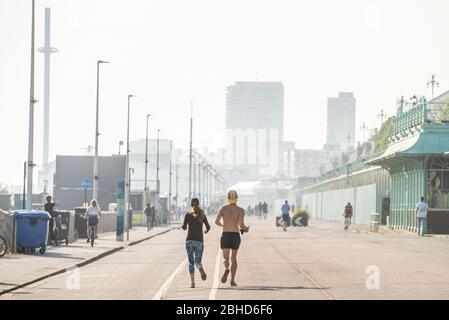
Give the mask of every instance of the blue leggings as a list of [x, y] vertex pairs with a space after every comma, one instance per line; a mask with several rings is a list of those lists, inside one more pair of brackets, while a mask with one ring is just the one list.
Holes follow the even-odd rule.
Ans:
[[203, 242], [201, 241], [191, 240], [187, 240], [186, 243], [186, 249], [188, 257], [189, 263], [189, 272], [192, 273], [194, 272], [194, 266], [196, 265], [197, 269], [202, 267], [202, 257], [204, 246]]

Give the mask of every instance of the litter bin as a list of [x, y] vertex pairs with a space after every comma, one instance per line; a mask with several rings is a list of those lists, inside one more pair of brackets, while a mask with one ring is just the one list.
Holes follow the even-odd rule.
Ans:
[[76, 207], [75, 210], [75, 238], [87, 238], [87, 221], [84, 217], [86, 211], [86, 207]]
[[69, 242], [74, 242], [76, 239], [74, 229], [74, 221], [75, 213], [65, 210], [53, 210], [54, 213], [59, 215], [58, 220], [54, 223], [57, 228], [57, 236], [55, 240], [58, 241], [58, 245], [62, 240], [67, 246]]
[[46, 250], [46, 244], [48, 236], [48, 232], [50, 216], [48, 212], [42, 211], [16, 211], [15, 215], [17, 235], [16, 239], [17, 245], [17, 251], [20, 253], [29, 251], [34, 252], [36, 248], [39, 248], [39, 253], [44, 254]]
[[380, 220], [380, 214], [378, 213], [370, 213], [370, 231], [373, 232], [378, 232], [379, 228]]
[[8, 251], [13, 252], [14, 250], [13, 246], [14, 242], [14, 233], [15, 225], [14, 214], [4, 211], [0, 209], [0, 257], [6, 254]]

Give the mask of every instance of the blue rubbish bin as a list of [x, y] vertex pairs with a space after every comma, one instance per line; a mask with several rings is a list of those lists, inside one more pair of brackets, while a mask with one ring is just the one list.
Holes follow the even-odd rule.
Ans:
[[16, 239], [18, 252], [20, 253], [28, 251], [34, 252], [36, 248], [39, 248], [39, 253], [44, 254], [46, 249], [46, 245], [48, 237], [48, 228], [50, 217], [49, 213], [44, 211], [36, 211], [32, 210], [30, 211], [16, 211], [15, 216], [17, 221], [16, 226], [17, 234]]

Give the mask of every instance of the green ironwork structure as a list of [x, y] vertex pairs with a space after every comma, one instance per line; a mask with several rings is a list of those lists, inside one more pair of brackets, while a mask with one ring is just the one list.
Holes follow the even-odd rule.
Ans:
[[415, 207], [421, 196], [425, 197], [429, 205], [429, 212], [427, 222], [427, 228], [430, 233], [449, 233], [449, 95], [448, 91], [429, 102], [422, 98], [408, 110], [394, 117], [392, 134], [389, 139], [390, 143], [383, 154], [366, 161], [366, 164], [380, 166], [389, 171], [391, 178], [391, 196], [389, 225], [394, 228], [405, 229], [416, 232], [417, 226]]

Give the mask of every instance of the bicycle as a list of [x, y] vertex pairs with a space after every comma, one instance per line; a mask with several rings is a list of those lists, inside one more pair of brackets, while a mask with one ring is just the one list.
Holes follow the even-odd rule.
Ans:
[[284, 216], [282, 217], [283, 221], [282, 223], [283, 229], [283, 231], [287, 231], [289, 216]]
[[95, 242], [96, 236], [97, 227], [99, 222], [100, 218], [96, 216], [87, 217], [89, 226], [88, 235], [87, 235], [90, 240], [91, 247], [93, 247]]
[[350, 225], [351, 225], [351, 217], [349, 217], [345, 216], [345, 223], [344, 230], [348, 231], [346, 230], [348, 230]]
[[0, 257], [4, 256], [6, 254], [8, 249], [6, 240], [1, 236], [0, 237]]

